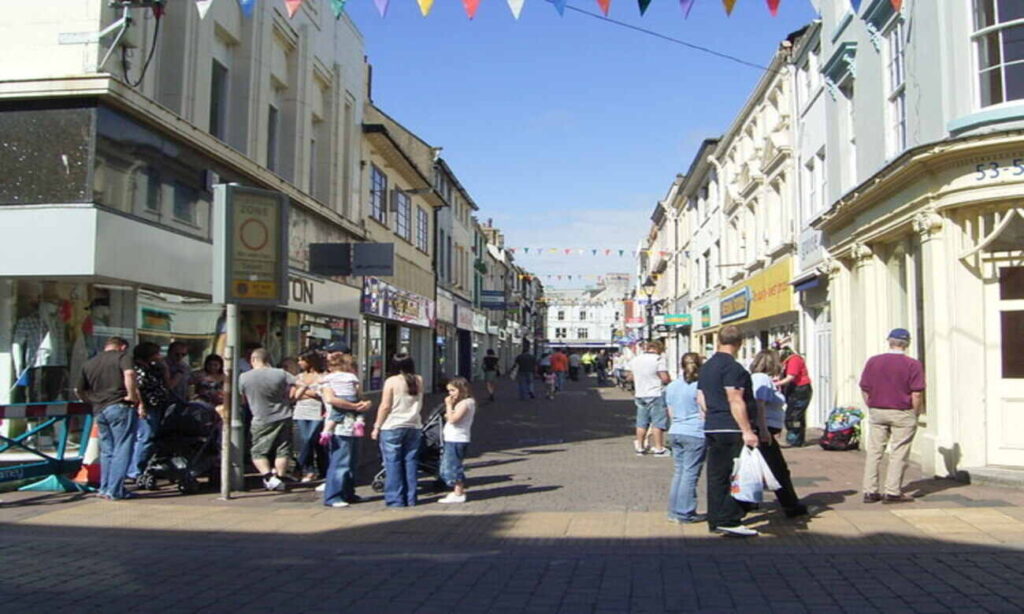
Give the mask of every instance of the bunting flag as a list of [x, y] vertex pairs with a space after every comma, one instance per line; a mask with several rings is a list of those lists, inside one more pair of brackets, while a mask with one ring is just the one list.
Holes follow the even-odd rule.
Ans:
[[733, 10], [737, 0], [722, 0], [727, 15], [731, 16]]
[[596, 249], [592, 249], [592, 255], [596, 256], [598, 250]]
[[238, 0], [242, 12], [245, 17], [251, 17], [252, 15], [256, 0]]
[[624, 250], [619, 249], [619, 257], [622, 257], [624, 254]]
[[513, 15], [514, 19], [519, 20], [524, 4], [524, 0], [507, 0], [508, 5]]
[[597, 4], [598, 4], [603, 14], [607, 17], [609, 13], [611, 0], [597, 0]]
[[567, 4], [567, 0], [551, 0], [554, 5], [560, 16], [564, 16], [564, 12]]
[[196, 7], [198, 11], [200, 19], [204, 19], [211, 5], [213, 0], [196, 0]]
[[767, 3], [770, 14], [774, 17], [777, 17], [779, 9], [780, 0], [767, 0]]
[[468, 18], [472, 20], [475, 16], [481, 0], [463, 0], [463, 4]]
[[293, 18], [295, 13], [296, 13], [301, 5], [303, 0], [284, 0], [288, 14], [289, 18]]
[[861, 0], [850, 0], [850, 5], [852, 9], [855, 14], [859, 13], [861, 4]]
[[417, 0], [422, 16], [425, 17], [428, 15], [434, 3], [434, 0]]
[[638, 0], [639, 8], [640, 15], [643, 16], [649, 7], [652, 0]]
[[688, 17], [695, 1], [696, 0], [679, 0], [681, 9], [683, 13], [684, 19]]
[[522, 248], [524, 249], [524, 253], [528, 254], [530, 248]]
[[566, 255], [568, 255], [570, 254], [572, 250], [570, 249], [565, 249], [564, 251]]
[[345, 7], [347, 0], [331, 0], [331, 8], [336, 19], [340, 19]]
[[379, 12], [382, 17], [386, 17], [387, 12], [389, 5], [390, 0], [374, 0], [374, 3]]
[[893, 8], [895, 12], [900, 12], [902, 7], [903, 0], [891, 0], [891, 3]]

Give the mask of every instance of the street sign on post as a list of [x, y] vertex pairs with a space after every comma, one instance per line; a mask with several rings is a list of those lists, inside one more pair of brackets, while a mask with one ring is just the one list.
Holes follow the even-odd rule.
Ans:
[[288, 279], [288, 197], [282, 193], [241, 186], [236, 184], [219, 184], [214, 187], [214, 257], [213, 302], [250, 306], [275, 306], [287, 303]]

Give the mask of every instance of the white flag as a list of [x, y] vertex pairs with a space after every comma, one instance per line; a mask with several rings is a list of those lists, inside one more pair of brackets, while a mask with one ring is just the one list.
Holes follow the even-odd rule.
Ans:
[[199, 13], [200, 19], [204, 19], [211, 5], [213, 0], [196, 0], [196, 6]]
[[524, 0], [507, 0], [508, 5], [515, 19], [519, 20], [522, 9], [524, 5]]

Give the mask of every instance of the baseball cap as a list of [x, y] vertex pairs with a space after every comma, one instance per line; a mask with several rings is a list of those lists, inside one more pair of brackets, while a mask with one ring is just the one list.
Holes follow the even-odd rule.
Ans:
[[346, 354], [351, 353], [351, 348], [345, 343], [341, 341], [335, 341], [330, 343], [323, 347], [323, 351], [330, 353], [337, 352], [344, 353]]
[[901, 328], [896, 328], [889, 333], [888, 338], [906, 341], [909, 341], [911, 338], [910, 332], [908, 330]]

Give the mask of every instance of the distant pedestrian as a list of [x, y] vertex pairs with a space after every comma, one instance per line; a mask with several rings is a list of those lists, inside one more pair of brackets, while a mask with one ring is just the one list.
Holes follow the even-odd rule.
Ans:
[[594, 363], [595, 359], [595, 355], [592, 351], [588, 350], [581, 356], [580, 360], [583, 368], [586, 375], [589, 375], [593, 370]]
[[664, 445], [664, 433], [668, 426], [664, 395], [664, 387], [671, 381], [666, 360], [658, 351], [658, 346], [653, 342], [644, 345], [644, 351], [633, 359], [630, 364], [630, 377], [633, 381], [636, 410], [636, 435], [634, 446], [637, 455], [643, 455], [647, 449], [646, 442], [649, 429], [653, 443], [652, 452], [653, 456], [666, 457], [671, 455]]
[[109, 500], [129, 499], [132, 495], [125, 489], [124, 482], [131, 463], [139, 399], [133, 360], [127, 353], [128, 342], [120, 337], [109, 337], [102, 352], [89, 360], [83, 365], [77, 385], [77, 393], [81, 399], [92, 404], [100, 439], [101, 474], [99, 497]]
[[488, 349], [482, 363], [485, 383], [489, 397], [489, 401], [494, 402], [497, 383], [500, 376], [499, 359], [495, 354], [494, 349]]
[[546, 367], [542, 367], [541, 373], [545, 384], [545, 388], [546, 398], [549, 400], [553, 400], [558, 390], [557, 375], [550, 366]]
[[130, 480], [136, 480], [144, 470], [152, 453], [153, 445], [166, 411], [175, 403], [175, 399], [167, 384], [169, 377], [158, 344], [151, 342], [142, 342], [134, 349], [134, 365], [140, 401], [135, 433], [132, 461], [126, 476]]
[[322, 476], [326, 466], [326, 458], [322, 447], [318, 445], [318, 438], [324, 419], [324, 407], [320, 392], [320, 382], [324, 372], [322, 357], [318, 352], [310, 351], [299, 356], [298, 363], [301, 372], [297, 377], [299, 386], [294, 388], [294, 411], [293, 416], [294, 424], [299, 434], [300, 450], [298, 458], [298, 464], [302, 482], [309, 482]]
[[758, 433], [760, 440], [759, 449], [774, 476], [782, 487], [774, 493], [786, 516], [792, 518], [807, 514], [807, 507], [800, 503], [792, 482], [790, 472], [776, 437], [782, 430], [785, 412], [783, 408], [785, 399], [773, 380], [778, 376], [780, 369], [779, 361], [774, 352], [769, 350], [763, 350], [754, 357], [751, 368], [751, 378], [758, 410]]
[[786, 400], [785, 418], [786, 436], [787, 442], [790, 446], [799, 447], [804, 444], [806, 428], [806, 414], [812, 398], [813, 393], [811, 382], [806, 363], [803, 357], [793, 351], [788, 345], [781, 349], [782, 367], [782, 372], [778, 381], [778, 385]]
[[686, 353], [681, 359], [681, 372], [679, 378], [667, 386], [665, 394], [667, 412], [671, 423], [668, 432], [668, 441], [675, 463], [675, 467], [669, 494], [668, 515], [670, 522], [689, 523], [704, 521], [706, 516], [697, 513], [697, 486], [705, 458], [704, 416], [700, 406], [701, 393], [698, 389], [698, 376], [703, 361], [698, 353]]
[[582, 359], [578, 352], [571, 352], [568, 357], [569, 365], [569, 378], [573, 381], [578, 381], [581, 368], [582, 368]]
[[738, 537], [751, 537], [759, 535], [757, 531], [743, 526], [742, 521], [746, 511], [731, 495], [731, 478], [734, 461], [740, 454], [744, 446], [757, 447], [760, 439], [754, 429], [757, 419], [757, 406], [754, 398], [751, 376], [734, 358], [743, 342], [742, 332], [735, 325], [728, 325], [719, 330], [718, 349], [700, 370], [698, 388], [702, 393], [705, 406], [705, 435], [707, 466], [707, 497], [709, 530]]
[[360, 500], [355, 491], [355, 472], [358, 465], [360, 442], [365, 434], [365, 414], [371, 407], [370, 401], [360, 401], [361, 389], [354, 358], [350, 353], [333, 352], [328, 355], [328, 374], [321, 379], [320, 389], [328, 416], [319, 441], [327, 445], [329, 456], [326, 477], [323, 487], [323, 502], [326, 507], [343, 508]]
[[[871, 357], [866, 363], [860, 381], [860, 387], [869, 410], [869, 431], [863, 486], [865, 504], [880, 501], [887, 503], [913, 502], [913, 498], [902, 492], [908, 457], [917, 427], [918, 416], [925, 411], [923, 399], [925, 379], [922, 363], [906, 355], [911, 339], [910, 332], [898, 327], [888, 334], [889, 352]], [[879, 490], [879, 467], [888, 443], [889, 447], [888, 473], [882, 494]]]
[[389, 507], [411, 507], [417, 504], [417, 471], [422, 425], [420, 414], [423, 400], [423, 378], [416, 373], [414, 360], [408, 354], [400, 353], [393, 357], [393, 370], [396, 374], [385, 380], [381, 401], [371, 437], [379, 441], [386, 474], [384, 489], [385, 504]]
[[561, 349], [556, 349], [550, 358], [551, 367], [556, 377], [556, 390], [561, 391], [565, 386], [565, 382], [569, 368], [569, 359], [565, 352]]
[[438, 500], [439, 503], [450, 504], [464, 503], [466, 499], [464, 461], [471, 437], [471, 430], [477, 406], [471, 392], [469, 382], [463, 377], [454, 377], [447, 386], [448, 395], [445, 399], [445, 424], [443, 430], [444, 445], [440, 470], [441, 478], [452, 492]]
[[533, 388], [533, 382], [537, 371], [538, 363], [537, 359], [529, 350], [529, 346], [524, 344], [523, 351], [516, 357], [515, 361], [516, 377], [519, 399], [523, 401], [535, 398], [535, 394]]
[[260, 348], [253, 351], [250, 356], [251, 370], [239, 375], [239, 392], [245, 397], [252, 413], [251, 432], [251, 450], [252, 462], [261, 474], [265, 488], [269, 490], [284, 490], [292, 452], [293, 429], [291, 399], [291, 388], [296, 382], [296, 377], [281, 369], [270, 367], [268, 350]]
[[594, 358], [594, 367], [596, 371], [598, 386], [603, 386], [607, 384], [608, 378], [608, 374], [611, 363], [607, 350], [602, 350]]

